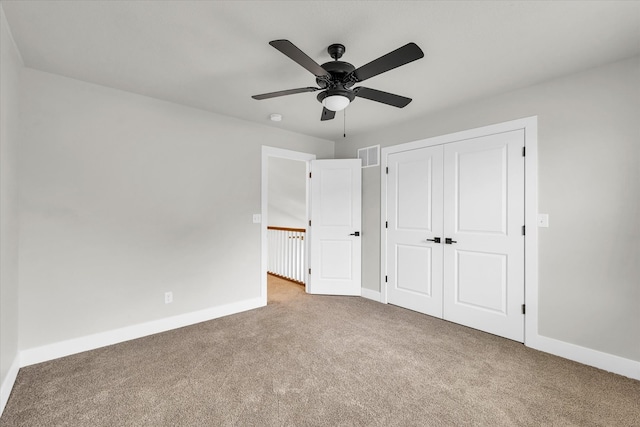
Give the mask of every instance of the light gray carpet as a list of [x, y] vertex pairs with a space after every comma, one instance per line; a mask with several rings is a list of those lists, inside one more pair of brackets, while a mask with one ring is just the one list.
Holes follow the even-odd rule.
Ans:
[[521, 344], [413, 312], [357, 297], [307, 296], [300, 286], [275, 278], [270, 279], [268, 307], [20, 369], [12, 395], [0, 420], [1, 426], [301, 426], [312, 425], [335, 426], [515, 426], [519, 425], [640, 426], [640, 382], [526, 348]]

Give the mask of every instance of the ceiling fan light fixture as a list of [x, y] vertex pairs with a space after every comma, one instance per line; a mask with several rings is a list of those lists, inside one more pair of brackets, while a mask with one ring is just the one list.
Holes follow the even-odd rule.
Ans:
[[323, 106], [327, 109], [335, 112], [340, 111], [344, 109], [348, 106], [350, 102], [349, 98], [343, 95], [335, 94], [337, 95], [326, 96], [322, 101]]
[[342, 87], [337, 88], [333, 88], [323, 91], [318, 94], [317, 99], [321, 102], [325, 109], [335, 112], [343, 110], [355, 99], [355, 93]]
[[335, 112], [342, 111], [352, 103], [356, 96], [399, 108], [403, 108], [411, 102], [410, 98], [405, 97], [361, 86], [353, 88], [354, 85], [368, 79], [424, 57], [424, 53], [415, 43], [411, 42], [368, 63], [358, 68], [349, 63], [339, 60], [346, 50], [344, 45], [336, 43], [328, 47], [327, 51], [334, 60], [320, 65], [287, 39], [269, 41], [269, 44], [314, 75], [317, 86], [312, 86], [267, 93], [252, 96], [253, 99], [260, 100], [301, 93], [320, 91], [316, 98], [323, 106], [320, 121], [332, 120], [335, 116]]

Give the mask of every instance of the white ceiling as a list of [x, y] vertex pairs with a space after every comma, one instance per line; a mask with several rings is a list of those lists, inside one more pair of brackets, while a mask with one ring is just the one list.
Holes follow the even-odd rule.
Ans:
[[[320, 64], [331, 60], [326, 51], [327, 46], [338, 41], [347, 47], [342, 59], [358, 67], [413, 40], [425, 53], [425, 58], [365, 81], [365, 86], [414, 98], [404, 110], [359, 98], [346, 110], [346, 131], [351, 135], [412, 120], [441, 109], [526, 86], [640, 53], [640, 1], [631, 1], [193, 1], [1, 1], [13, 35], [26, 66], [61, 75], [330, 140], [341, 138], [344, 122], [340, 112], [333, 121], [320, 122], [321, 106], [312, 92], [259, 101], [249, 98], [254, 94], [315, 85], [313, 75], [267, 44], [273, 39], [288, 39]], [[278, 123], [268, 121], [269, 113], [282, 113], [284, 120]]]

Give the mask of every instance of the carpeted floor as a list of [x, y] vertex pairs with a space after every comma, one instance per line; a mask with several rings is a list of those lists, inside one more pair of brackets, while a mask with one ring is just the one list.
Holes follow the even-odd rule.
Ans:
[[389, 305], [383, 305], [359, 297], [307, 296], [301, 286], [271, 277], [267, 307], [20, 369], [12, 395], [0, 420], [2, 426], [418, 426], [572, 426], [640, 426], [640, 382], [526, 348], [521, 344]]

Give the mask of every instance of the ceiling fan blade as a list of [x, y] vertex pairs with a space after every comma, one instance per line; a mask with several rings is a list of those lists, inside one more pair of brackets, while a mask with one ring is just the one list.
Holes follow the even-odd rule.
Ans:
[[323, 107], [323, 109], [321, 117], [321, 121], [331, 120], [334, 119], [335, 115], [335, 111], [329, 110], [328, 109]]
[[268, 43], [272, 46], [306, 69], [316, 76], [319, 77], [330, 77], [330, 74], [312, 59], [292, 43], [287, 40], [275, 40]]
[[380, 74], [424, 57], [424, 53], [415, 43], [411, 42], [397, 49], [354, 70], [347, 78], [355, 77], [356, 81], [360, 82]]
[[300, 88], [280, 91], [267, 93], [263, 94], [255, 95], [252, 96], [253, 99], [260, 100], [289, 95], [308, 92], [313, 92], [321, 89], [320, 88], [312, 87], [307, 87], [305, 88]]
[[409, 104], [413, 99], [378, 90], [372, 89], [365, 87], [359, 87], [354, 89], [354, 92], [358, 98], [359, 97], [386, 104], [400, 108], [402, 108]]

